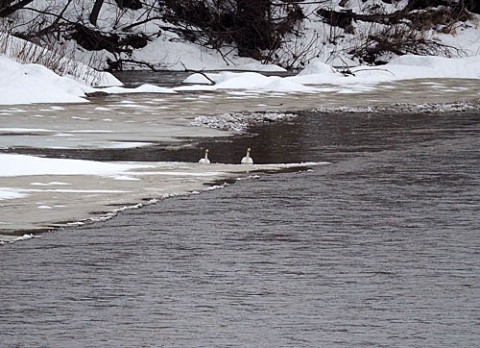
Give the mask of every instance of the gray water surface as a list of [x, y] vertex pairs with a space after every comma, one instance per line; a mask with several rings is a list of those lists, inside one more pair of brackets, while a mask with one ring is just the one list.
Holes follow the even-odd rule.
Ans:
[[207, 144], [223, 161], [228, 162], [226, 147], [242, 150], [246, 144], [254, 144], [254, 158], [260, 162], [326, 161], [333, 164], [302, 172], [270, 174], [238, 182], [225, 188], [196, 195], [168, 199], [143, 209], [126, 212], [107, 222], [45, 234], [38, 238], [0, 248], [1, 281], [0, 286], [0, 340], [2, 347], [439, 347], [477, 347], [480, 340], [480, 115], [465, 113], [433, 115], [325, 114], [302, 113], [298, 119], [252, 130], [257, 136]]

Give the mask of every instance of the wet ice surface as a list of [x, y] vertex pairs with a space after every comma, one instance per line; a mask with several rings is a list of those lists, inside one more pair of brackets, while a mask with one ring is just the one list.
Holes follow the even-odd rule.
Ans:
[[[249, 171], [287, 170], [290, 165], [254, 165], [246, 167], [238, 165], [214, 164], [208, 166], [184, 162], [150, 162], [149, 168], [127, 171], [115, 176], [95, 175], [43, 175], [2, 178], [2, 190], [19, 195], [1, 201], [0, 228], [4, 233], [3, 241], [14, 240], [25, 233], [40, 232], [56, 227], [76, 225], [103, 220], [113, 217], [120, 211], [154, 203], [162, 199], [178, 195], [196, 193], [210, 188], [204, 184], [217, 182], [221, 185], [237, 177], [248, 175]], [[299, 169], [304, 165], [297, 165]]]
[[[198, 195], [175, 197], [141, 209], [127, 211], [110, 221], [49, 233], [25, 242], [5, 245], [0, 251], [2, 274], [0, 289], [0, 339], [3, 347], [180, 347], [477, 347], [480, 340], [480, 237], [480, 155], [480, 115], [476, 113], [408, 114], [329, 114], [304, 112], [295, 119], [255, 129], [258, 137], [238, 138], [234, 142], [242, 149], [249, 143], [264, 145], [256, 154], [259, 162], [330, 161], [331, 165], [317, 167], [310, 171], [264, 175]], [[211, 141], [205, 144], [224, 162], [228, 162], [231, 143]]]

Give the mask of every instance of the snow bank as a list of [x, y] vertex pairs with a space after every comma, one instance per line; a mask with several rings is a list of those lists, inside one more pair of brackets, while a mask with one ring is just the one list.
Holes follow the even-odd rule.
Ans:
[[333, 86], [338, 92], [347, 93], [356, 93], [361, 92], [379, 83], [400, 80], [426, 78], [433, 78], [480, 79], [480, 61], [478, 57], [450, 58], [408, 55], [396, 58], [386, 65], [374, 67], [370, 66], [362, 66], [351, 69], [351, 74], [345, 74], [324, 63], [319, 59], [315, 59], [302, 70], [298, 75], [285, 77], [275, 76], [266, 76], [257, 72], [227, 72], [199, 74], [193, 74], [183, 82], [187, 85], [172, 89], [148, 84], [132, 89], [117, 87], [111, 87], [100, 89], [92, 88], [69, 77], [61, 77], [41, 65], [16, 63], [5, 57], [0, 56], [0, 79], [3, 83], [0, 87], [0, 104], [45, 103], [76, 103], [85, 102], [85, 93], [91, 93], [100, 90], [110, 94], [119, 93], [174, 93], [178, 91], [185, 91], [246, 90], [263, 93], [275, 92], [284, 93], [322, 93], [325, 89], [325, 85]]
[[216, 88], [221, 89], [241, 89], [252, 90], [267, 91], [290, 92], [295, 92], [300, 91], [304, 92], [313, 91], [312, 89], [297, 83], [289, 79], [276, 76], [265, 76], [259, 73], [252, 72], [238, 73], [231, 73], [225, 72], [212, 77], [212, 80], [217, 81]]
[[432, 56], [427, 56], [405, 55], [393, 59], [387, 64], [383, 66], [362, 66], [350, 69], [354, 75], [344, 75], [319, 61], [314, 61], [298, 74], [298, 78], [305, 83], [311, 83], [313, 77], [323, 76], [323, 81], [327, 81], [335, 83], [342, 83], [350, 81], [365, 82], [371, 82], [393, 80], [405, 80], [421, 78], [456, 78], [461, 79], [480, 78], [480, 61], [479, 57], [448, 58]]
[[[68, 58], [58, 53], [50, 51], [45, 48], [24, 40], [4, 33], [0, 31], [0, 40], [4, 50], [0, 54], [0, 80], [2, 84], [0, 88], [0, 105], [13, 104], [42, 103], [80, 103], [85, 102], [85, 93], [94, 91], [92, 86], [119, 86], [123, 84], [111, 74], [106, 72], [97, 71], [82, 63]], [[63, 71], [62, 77], [41, 64], [47, 64], [50, 60], [58, 69]], [[26, 64], [18, 61], [17, 57], [25, 54], [30, 51], [24, 59], [34, 61], [39, 64]]]
[[[157, 38], [152, 37], [147, 46], [141, 49], [133, 50], [131, 59], [137, 61], [144, 61], [160, 70], [162, 69], [176, 71], [183, 71], [187, 69], [198, 71], [207, 70], [227, 70], [272, 71], [278, 72], [286, 70], [278, 65], [270, 64], [263, 64], [259, 61], [251, 58], [237, 56], [236, 50], [228, 48], [218, 51], [203, 47], [197, 43], [190, 42], [177, 34], [167, 31], [163, 31], [161, 36]], [[130, 66], [127, 61], [123, 65], [126, 70], [139, 67], [134, 64]], [[152, 27], [151, 30], [156, 33], [158, 32], [158, 27]]]
[[195, 74], [186, 79], [185, 82], [191, 84], [197, 83], [197, 85], [183, 86], [176, 90], [230, 90], [235, 89], [265, 92], [296, 93], [320, 93], [325, 90], [325, 85], [332, 85], [339, 92], [360, 92], [381, 82], [427, 78], [458, 79], [480, 79], [480, 59], [476, 57], [454, 58], [444, 58], [440, 57], [407, 55], [392, 60], [389, 64], [382, 66], [363, 66], [351, 69], [351, 73], [342, 72], [324, 63], [318, 59], [311, 62], [296, 76], [281, 77], [275, 76], [265, 76], [259, 73], [249, 72], [242, 73], [226, 72], [215, 74], [210, 73], [205, 75], [216, 85], [205, 85], [209, 80], [203, 76]]
[[0, 80], [2, 83], [0, 86], [0, 104], [46, 103], [75, 103], [86, 102], [82, 97], [87, 92], [92, 91], [92, 89], [75, 81], [68, 77], [60, 77], [45, 67], [37, 64], [21, 64], [13, 61], [3, 56], [0, 56]]
[[310, 63], [306, 65], [304, 69], [298, 74], [298, 76], [313, 75], [317, 74], [328, 75], [335, 75], [339, 74], [336, 70], [329, 65], [325, 64], [322, 60], [318, 59], [313, 59]]
[[[123, 84], [112, 75], [108, 73], [102, 72], [91, 73], [91, 69], [85, 66], [79, 65], [80, 72], [85, 70], [85, 74], [80, 74], [83, 78], [77, 78], [70, 76], [59, 76], [44, 66], [36, 64], [22, 64], [14, 61], [4, 56], [0, 55], [0, 80], [2, 83], [0, 86], [0, 105], [26, 104], [33, 103], [84, 103], [88, 101], [85, 99], [86, 93], [101, 91], [111, 94], [130, 93], [176, 93], [172, 89], [156, 86], [149, 84], [145, 84], [136, 88], [127, 88], [119, 87]], [[89, 85], [94, 84], [100, 86], [111, 86], [103, 88], [94, 88]]]
[[392, 59], [385, 67], [403, 79], [426, 78], [451, 78], [480, 79], [480, 60], [478, 56], [459, 58], [449, 58], [430, 56], [423, 56], [407, 55]]
[[97, 71], [86, 65], [75, 61], [74, 75], [66, 74], [73, 79], [89, 86], [95, 87], [116, 86], [123, 86], [122, 82], [110, 73], [101, 71]]

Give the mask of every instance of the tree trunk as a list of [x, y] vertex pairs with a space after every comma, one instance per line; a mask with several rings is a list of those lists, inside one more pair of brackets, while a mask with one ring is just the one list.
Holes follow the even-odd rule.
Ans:
[[97, 25], [97, 21], [98, 19], [99, 13], [103, 5], [104, 1], [105, 0], [96, 0], [94, 4], [93, 8], [90, 14], [89, 19], [90, 23], [94, 25], [95, 26]]

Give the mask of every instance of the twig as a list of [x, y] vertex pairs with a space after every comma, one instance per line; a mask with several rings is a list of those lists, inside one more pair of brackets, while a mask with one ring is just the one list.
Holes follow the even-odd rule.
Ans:
[[137, 22], [133, 23], [122, 28], [121, 30], [125, 32], [126, 31], [128, 31], [133, 28], [137, 26], [142, 25], [154, 20], [161, 20], [162, 18], [158, 16], [156, 17], [150, 17], [144, 20]]
[[200, 74], [204, 77], [209, 81], [211, 85], [213, 85], [217, 84], [202, 71], [195, 70], [191, 69], [187, 69], [185, 65], [184, 65], [182, 61], [181, 63], [184, 68], [185, 72], [191, 72]]
[[362, 68], [364, 69], [360, 69], [353, 71], [355, 72], [351, 72], [351, 74], [355, 76], [354, 74], [360, 71], [373, 71], [371, 70], [385, 71], [390, 73], [394, 76], [396, 75], [391, 71], [387, 69], [375, 68]]

